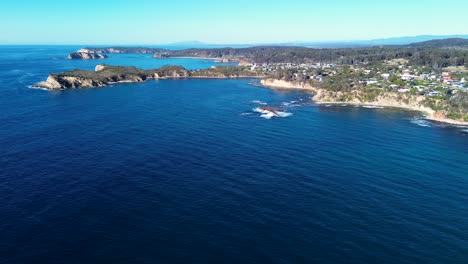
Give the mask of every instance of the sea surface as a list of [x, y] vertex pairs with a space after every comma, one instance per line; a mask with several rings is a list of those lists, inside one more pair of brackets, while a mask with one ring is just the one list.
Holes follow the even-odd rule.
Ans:
[[[77, 68], [92, 69], [100, 63], [151, 68], [167, 64], [179, 64], [191, 69], [206, 68], [218, 64], [211, 60], [185, 59], [152, 59], [151, 55], [111, 54], [108, 60], [73, 61], [64, 59], [68, 53], [81, 47], [59, 46], [0, 46], [0, 263], [355, 263], [468, 263], [468, 128], [446, 126], [421, 119], [418, 113], [389, 108], [378, 109], [340, 105], [313, 105], [310, 100], [312, 95], [298, 92], [281, 92], [250, 85], [253, 80], [164, 80], [94, 89], [81, 89], [51, 92], [27, 87], [45, 79], [49, 73]], [[281, 118], [257, 110], [262, 105], [282, 107], [285, 111]]]

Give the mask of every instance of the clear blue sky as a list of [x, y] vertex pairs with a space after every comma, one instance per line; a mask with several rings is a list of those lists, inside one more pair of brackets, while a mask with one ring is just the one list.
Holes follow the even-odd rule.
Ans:
[[468, 34], [468, 0], [328, 0], [286, 0], [282, 1], [268, 0], [192, 0], [55, 0], [0, 0], [0, 44], [162, 44], [183, 41], [197, 40], [210, 43], [262, 43], [303, 41], [357, 40], [428, 34], [440, 35], [455, 34]]

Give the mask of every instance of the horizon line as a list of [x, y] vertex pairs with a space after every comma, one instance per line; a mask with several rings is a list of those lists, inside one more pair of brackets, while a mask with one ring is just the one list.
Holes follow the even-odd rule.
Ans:
[[429, 34], [425, 34], [409, 36], [399, 36], [383, 38], [362, 39], [346, 40], [297, 40], [287, 41], [265, 42], [236, 43], [213, 43], [202, 41], [193, 40], [191, 41], [178, 41], [166, 43], [125, 43], [127, 44], [109, 43], [106, 44], [102, 43], [87, 44], [83, 43], [0, 43], [0, 46], [80, 46], [93, 45], [104, 46], [108, 45], [131, 46], [139, 46], [143, 45], [152, 46], [191, 46], [190, 42], [195, 43], [192, 45], [204, 45], [221, 46], [225, 45], [248, 46], [274, 45], [291, 44], [338, 44], [349, 44], [363, 42], [385, 41], [386, 40], [423, 37], [430, 37], [441, 38], [445, 37], [450, 38], [459, 37], [464, 38], [468, 38], [468, 33], [464, 34], [433, 35]]

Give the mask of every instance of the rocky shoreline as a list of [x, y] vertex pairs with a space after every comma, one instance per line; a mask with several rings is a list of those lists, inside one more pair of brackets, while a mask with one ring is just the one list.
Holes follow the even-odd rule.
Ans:
[[[276, 89], [299, 90], [308, 91], [314, 94], [312, 101], [318, 104], [343, 104], [365, 106], [388, 107], [399, 108], [424, 113], [425, 119], [457, 126], [468, 126], [468, 122], [464, 121], [451, 119], [447, 117], [445, 111], [436, 111], [428, 107], [423, 105], [424, 96], [404, 95], [397, 93], [386, 92], [378, 96], [373, 100], [360, 100], [359, 91], [355, 91], [346, 93], [330, 91], [311, 86], [310, 84], [301, 82], [292, 82], [281, 80], [269, 79], [265, 79], [260, 82], [265, 87]], [[339, 99], [348, 98], [345, 100], [339, 100]]]
[[[265, 76], [253, 75], [252, 72], [237, 72], [229, 74], [215, 67], [204, 71], [196, 70], [188, 70], [179, 66], [169, 66], [157, 69], [148, 70], [144, 70], [133, 67], [97, 65], [94, 72], [79, 70], [49, 75], [47, 80], [33, 85], [36, 88], [41, 88], [49, 90], [61, 90], [73, 88], [83, 88], [102, 87], [118, 83], [141, 82], [148, 80], [169, 79], [222, 79], [245, 78], [265, 78]], [[444, 111], [436, 111], [424, 104], [425, 97], [421, 96], [404, 94], [393, 92], [382, 92], [371, 99], [373, 100], [363, 100], [362, 91], [358, 90], [354, 90], [346, 93], [327, 90], [313, 86], [305, 82], [293, 82], [282, 80], [267, 78], [260, 81], [261, 86], [274, 89], [293, 90], [299, 90], [315, 94], [311, 100], [319, 104], [343, 104], [367, 106], [390, 107], [405, 109], [424, 113], [426, 119], [458, 126], [468, 126], [468, 122], [459, 120], [450, 119]]]
[[256, 75], [251, 72], [239, 70], [230, 72], [228, 68], [219, 68], [215, 67], [207, 70], [188, 70], [180, 66], [167, 66], [156, 69], [145, 70], [134, 67], [122, 66], [96, 65], [95, 71], [77, 70], [60, 73], [50, 74], [46, 81], [40, 82], [31, 86], [34, 88], [40, 88], [50, 90], [60, 90], [78, 88], [91, 88], [107, 86], [117, 83], [122, 83], [141, 82], [149, 80], [168, 79], [224, 79], [247, 78], [261, 78], [264, 76]]

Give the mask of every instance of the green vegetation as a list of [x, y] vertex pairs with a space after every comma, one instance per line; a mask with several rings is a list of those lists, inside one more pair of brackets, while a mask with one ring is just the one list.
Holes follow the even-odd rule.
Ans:
[[453, 118], [454, 119], [462, 119], [466, 121], [468, 121], [468, 92], [465, 92], [459, 91], [452, 95], [448, 95], [446, 99], [448, 116]]
[[461, 47], [445, 48], [425, 47], [415, 47], [407, 46], [405, 47], [379, 47], [357, 48], [323, 49], [317, 49], [302, 47], [259, 47], [241, 48], [197, 49], [175, 50], [168, 50], [156, 54], [157, 56], [172, 57], [202, 57], [225, 58], [235, 58], [248, 61], [255, 63], [280, 63], [284, 62], [295, 63], [310, 63], [317, 62], [354, 65], [361, 64], [368, 64], [399, 59], [407, 59], [411, 65], [429, 66], [436, 69], [453, 65], [462, 66], [466, 63], [468, 56], [468, 49]]
[[253, 71], [251, 71], [249, 67], [241, 66], [218, 66], [213, 68], [203, 70], [199, 70], [191, 71], [191, 76], [195, 77], [199, 76], [212, 77], [214, 78], [219, 77], [257, 77], [263, 74]]

